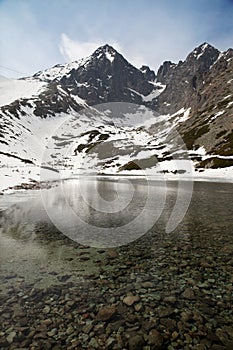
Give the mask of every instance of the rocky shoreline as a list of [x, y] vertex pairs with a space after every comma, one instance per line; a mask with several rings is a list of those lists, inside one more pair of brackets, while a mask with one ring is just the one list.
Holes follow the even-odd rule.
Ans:
[[[38, 288], [13, 272], [5, 276], [1, 279], [6, 286], [6, 291], [0, 294], [1, 305], [0, 310], [0, 349], [21, 350], [54, 349], [70, 349], [157, 350], [161, 349], [229, 350], [233, 348], [233, 310], [232, 306], [233, 260], [233, 246], [231, 240], [214, 234], [210, 242], [209, 235], [202, 234], [193, 236], [192, 240], [165, 238], [158, 239], [148, 234], [136, 242], [124, 247], [113, 249], [96, 249], [94, 264], [99, 268], [93, 272], [83, 271], [82, 276], [75, 281], [70, 273], [53, 273], [59, 283], [54, 283], [46, 288]], [[61, 235], [61, 245], [67, 245], [83, 260], [94, 259], [90, 255], [87, 246], [85, 249]], [[53, 238], [46, 236], [46, 241]], [[41, 235], [36, 239], [43, 239]]]
[[4, 195], [5, 194], [10, 190], [14, 191], [21, 190], [34, 190], [49, 189], [53, 186], [55, 182], [57, 183], [57, 181], [52, 181], [51, 182], [47, 181], [42, 181], [30, 180], [30, 182], [21, 183], [21, 184], [9, 187], [0, 191], [0, 195]]

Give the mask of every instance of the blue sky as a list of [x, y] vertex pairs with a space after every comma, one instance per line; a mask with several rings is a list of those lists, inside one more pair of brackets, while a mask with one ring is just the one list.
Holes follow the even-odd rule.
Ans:
[[[56, 64], [71, 61], [89, 55], [99, 46], [106, 43], [112, 44], [117, 49], [132, 63], [138, 66], [145, 64], [156, 70], [164, 60], [178, 61], [185, 58], [190, 51], [203, 42], [208, 42], [221, 50], [225, 50], [233, 46], [233, 0], [79, 0], [0, 0], [0, 75], [11, 76], [18, 76], [29, 75]], [[2, 67], [12, 68], [15, 72]]]

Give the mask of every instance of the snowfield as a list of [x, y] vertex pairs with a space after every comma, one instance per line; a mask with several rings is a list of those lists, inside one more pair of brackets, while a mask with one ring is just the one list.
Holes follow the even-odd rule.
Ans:
[[[218, 169], [202, 169], [195, 172], [195, 162], [191, 159], [193, 155], [200, 156], [204, 159], [208, 157], [204, 148], [201, 147], [195, 151], [188, 151], [176, 131], [176, 127], [180, 121], [189, 117], [190, 109], [183, 109], [172, 115], [159, 115], [143, 106], [138, 107], [137, 112], [131, 113], [127, 111], [116, 118], [106, 105], [106, 113], [92, 108], [79, 113], [73, 111], [69, 114], [63, 113], [57, 116], [44, 119], [36, 117], [33, 113], [33, 108], [26, 107], [26, 115], [19, 120], [15, 118], [13, 125], [13, 133], [6, 135], [5, 141], [10, 142], [10, 150], [8, 145], [2, 143], [0, 154], [0, 192], [14, 186], [34, 181], [43, 182], [56, 180], [94, 173], [106, 176], [141, 176], [150, 178], [176, 180], [228, 181], [233, 182], [233, 167]], [[171, 141], [175, 136], [177, 140], [176, 149]], [[17, 134], [22, 136], [12, 141], [12, 135]], [[131, 170], [127, 169], [131, 161], [135, 164]], [[41, 165], [55, 170], [41, 170]], [[33, 164], [25, 164], [24, 160], [31, 160]], [[167, 137], [173, 135], [171, 140]], [[167, 160], [165, 154], [169, 154]]]
[[34, 96], [35, 95], [37, 95], [45, 89], [47, 84], [44, 82], [33, 80], [14, 79], [10, 79], [0, 76], [0, 106], [8, 105], [16, 100], [23, 98], [30, 98]]

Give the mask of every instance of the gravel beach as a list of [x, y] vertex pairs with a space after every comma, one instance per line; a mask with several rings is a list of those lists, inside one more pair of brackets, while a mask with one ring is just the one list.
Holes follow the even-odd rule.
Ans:
[[233, 264], [233, 245], [232, 236], [214, 233], [211, 237], [208, 230], [177, 238], [175, 234], [169, 237], [158, 237], [151, 232], [130, 245], [112, 249], [97, 249], [85, 247], [73, 242], [58, 232], [51, 232], [47, 226], [41, 226], [37, 231], [34, 240], [46, 248], [55, 240], [62, 249], [70, 253], [62, 257], [64, 268], [54, 265], [48, 256], [47, 264], [39, 266], [34, 278], [23, 273], [24, 269], [15, 271], [14, 265], [2, 264], [1, 272], [0, 349], [19, 350], [58, 349], [113, 349], [118, 350], [197, 349], [229, 350], [233, 348], [233, 308], [232, 304]]

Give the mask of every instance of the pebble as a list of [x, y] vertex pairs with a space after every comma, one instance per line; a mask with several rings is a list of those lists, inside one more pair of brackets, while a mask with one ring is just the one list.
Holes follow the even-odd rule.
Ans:
[[193, 316], [193, 313], [189, 311], [185, 311], [181, 313], [181, 319], [185, 322], [187, 322], [191, 320]]
[[98, 313], [96, 317], [97, 320], [106, 321], [113, 317], [116, 313], [116, 311], [117, 311], [115, 306], [105, 306], [107, 307], [102, 307], [98, 312]]
[[130, 306], [139, 301], [140, 299], [141, 298], [137, 295], [129, 295], [123, 298], [123, 303], [128, 306]]
[[149, 288], [153, 288], [154, 286], [155, 285], [151, 282], [147, 281], [142, 283], [142, 287], [148, 289]]
[[16, 333], [14, 330], [13, 332], [9, 332], [11, 333], [6, 337], [7, 342], [10, 344], [12, 343], [16, 335]]
[[140, 335], [135, 335], [129, 338], [129, 350], [137, 350], [142, 349], [144, 342], [144, 340], [142, 336]]
[[186, 288], [184, 292], [183, 291], [182, 295], [185, 299], [189, 299], [190, 300], [195, 299], [195, 294], [193, 290], [194, 289], [188, 288]]
[[142, 308], [143, 304], [142, 303], [138, 303], [134, 305], [135, 312], [136, 311], [140, 311]]
[[162, 307], [157, 310], [157, 311], [160, 318], [166, 317], [172, 315], [174, 311], [175, 310], [169, 307], [165, 308], [166, 307]]
[[[232, 287], [233, 261], [228, 250], [220, 250], [218, 246], [214, 247], [214, 236], [202, 249], [201, 243], [205, 236], [203, 232], [203, 236], [193, 240], [188, 251], [186, 242], [176, 242], [176, 247], [170, 239], [164, 246], [159, 244], [154, 256], [152, 248], [158, 246], [148, 243], [144, 246], [135, 242], [134, 245], [109, 250], [97, 251], [93, 261], [97, 261], [101, 255], [103, 259], [98, 271], [78, 271], [75, 266], [75, 260], [88, 255], [88, 259], [92, 260], [92, 252], [85, 248], [80, 256], [78, 247], [61, 239], [61, 244], [70, 244], [73, 250], [77, 249], [77, 253], [72, 260], [65, 259], [68, 265], [70, 260], [73, 270], [53, 271], [52, 275], [46, 272], [46, 266], [41, 271], [41, 276], [55, 276], [56, 282], [45, 288], [38, 288], [29, 284], [14, 272], [7, 271], [7, 279], [2, 279], [8, 293], [0, 295], [0, 313], [2, 321], [0, 331], [0, 348], [12, 350], [21, 349], [79, 350], [83, 349], [92, 350], [154, 350], [165, 349], [174, 350], [178, 349], [189, 350], [224, 350], [232, 348], [233, 338], [231, 299]], [[230, 246], [225, 242], [221, 242], [222, 246]], [[78, 282], [72, 283], [74, 275]], [[219, 237], [223, 237], [223, 231]], [[207, 267], [206, 262], [211, 266]]]
[[[48, 336], [51, 337], [52, 337], [57, 334], [57, 329], [55, 328], [54, 327], [51, 331], [47, 332]], [[72, 330], [73, 332], [73, 329]]]
[[43, 312], [44, 314], [48, 314], [49, 313], [51, 309], [50, 310], [50, 305], [49, 307], [48, 305], [44, 307]]
[[149, 334], [148, 343], [151, 345], [153, 345], [153, 348], [158, 349], [161, 347], [162, 347], [163, 342], [163, 338], [161, 334], [158, 330], [154, 329], [152, 329]]
[[176, 300], [176, 297], [172, 296], [167, 296], [169, 297], [166, 297], [162, 300], [166, 303], [175, 304]]

